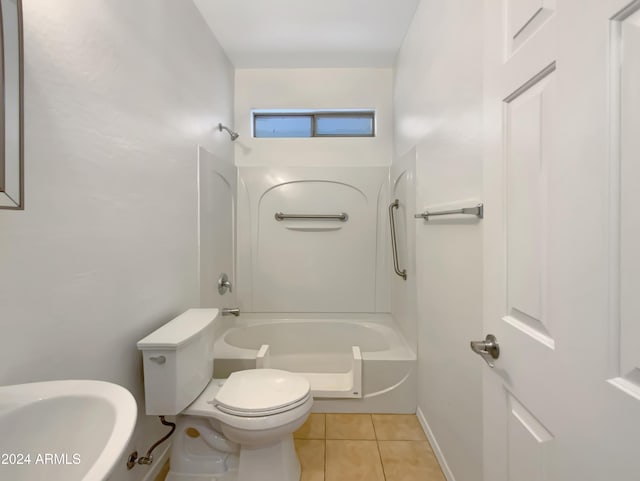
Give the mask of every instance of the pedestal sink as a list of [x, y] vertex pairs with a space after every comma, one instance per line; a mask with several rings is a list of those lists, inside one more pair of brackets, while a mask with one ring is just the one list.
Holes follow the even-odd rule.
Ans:
[[23, 481], [105, 481], [121, 457], [133, 432], [137, 414], [137, 407], [133, 396], [123, 387], [108, 382], [84, 380], [65, 380], [33, 383], [0, 387], [0, 480]]

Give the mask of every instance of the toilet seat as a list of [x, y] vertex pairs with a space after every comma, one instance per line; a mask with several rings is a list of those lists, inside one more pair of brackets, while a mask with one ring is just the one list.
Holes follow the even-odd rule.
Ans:
[[306, 397], [284, 407], [276, 413], [271, 414], [267, 411], [263, 411], [256, 415], [250, 417], [246, 412], [235, 414], [226, 412], [219, 408], [215, 399], [222, 388], [228, 381], [223, 379], [212, 379], [199, 396], [186, 408], [182, 411], [183, 415], [204, 417], [216, 420], [239, 429], [243, 429], [251, 431], [259, 431], [267, 429], [275, 429], [306, 415], [311, 409], [313, 402], [313, 397], [310, 391]]
[[310, 384], [306, 378], [289, 372], [275, 369], [251, 369], [232, 373], [217, 393], [212, 402], [220, 411], [233, 415], [251, 417], [266, 416], [281, 413], [292, 409], [304, 403], [310, 397]]
[[215, 407], [222, 412], [232, 415], [242, 417], [255, 417], [268, 416], [277, 414], [289, 411], [305, 403], [311, 397], [311, 393], [301, 399], [290, 404], [269, 410], [248, 412], [244, 411], [235, 410], [226, 406], [215, 403]]

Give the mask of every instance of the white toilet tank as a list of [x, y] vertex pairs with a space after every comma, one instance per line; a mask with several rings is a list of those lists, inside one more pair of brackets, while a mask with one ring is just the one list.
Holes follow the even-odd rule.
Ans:
[[185, 408], [199, 395], [209, 382], [213, 374], [214, 322], [218, 315], [218, 309], [189, 309], [138, 342], [137, 347], [142, 351], [143, 359], [146, 411], [146, 415], [174, 415], [179, 413]]

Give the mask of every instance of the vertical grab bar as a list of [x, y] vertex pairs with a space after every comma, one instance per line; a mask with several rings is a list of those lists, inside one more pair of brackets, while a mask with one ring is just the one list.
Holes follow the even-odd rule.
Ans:
[[399, 201], [397, 198], [394, 202], [389, 205], [389, 217], [391, 236], [394, 267], [394, 269], [396, 274], [406, 280], [407, 276], [406, 269], [400, 270], [398, 263], [398, 257], [396, 236], [395, 225], [395, 219], [393, 209], [395, 208], [399, 208]]

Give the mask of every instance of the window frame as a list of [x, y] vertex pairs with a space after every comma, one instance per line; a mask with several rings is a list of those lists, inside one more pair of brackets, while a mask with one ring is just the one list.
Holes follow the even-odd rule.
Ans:
[[[302, 111], [290, 110], [256, 110], [252, 111], [252, 137], [262, 139], [286, 139], [331, 138], [371, 138], [376, 137], [376, 113], [374, 109], [365, 109], [361, 110], [306, 110]], [[303, 137], [268, 137], [256, 136], [256, 119], [260, 117], [308, 117], [311, 121], [311, 135]], [[317, 119], [323, 117], [328, 118], [335, 117], [367, 118], [371, 119], [371, 133], [363, 134], [355, 134], [351, 133], [343, 134], [323, 134], [317, 132]]]

